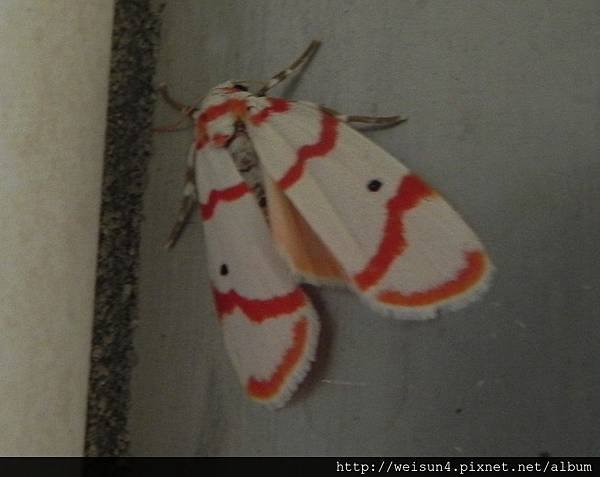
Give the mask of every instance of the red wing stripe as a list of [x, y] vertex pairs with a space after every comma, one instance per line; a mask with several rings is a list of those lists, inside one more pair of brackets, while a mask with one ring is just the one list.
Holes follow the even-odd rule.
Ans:
[[334, 116], [324, 113], [322, 115], [320, 137], [316, 143], [302, 146], [297, 152], [297, 156], [294, 165], [289, 168], [283, 177], [279, 179], [278, 184], [283, 191], [296, 183], [302, 177], [305, 167], [307, 161], [314, 158], [324, 157], [334, 148], [338, 133], [337, 129], [338, 121]]
[[[200, 149], [211, 141], [206, 131], [206, 125], [211, 122], [226, 114], [231, 113], [239, 117], [244, 117], [247, 113], [247, 101], [236, 99], [231, 99], [221, 103], [207, 108], [199, 117], [196, 124], [197, 132], [196, 148]], [[207, 202], [200, 205], [201, 215], [204, 220], [208, 220], [213, 216], [215, 209], [219, 202], [224, 201], [230, 202], [236, 200], [251, 191], [245, 181], [233, 186], [219, 190], [212, 190], [209, 195]], [[272, 113], [280, 113], [289, 110], [289, 102], [283, 99], [275, 98], [268, 98], [270, 105], [262, 110], [258, 113], [250, 118], [253, 123], [258, 124], [265, 121]], [[217, 133], [212, 138], [212, 142], [219, 147], [224, 147], [231, 136]]]
[[387, 271], [396, 257], [402, 254], [407, 244], [404, 235], [403, 214], [415, 207], [423, 199], [434, 194], [433, 190], [428, 186], [416, 175], [410, 174], [403, 177], [396, 194], [387, 202], [387, 220], [384, 228], [383, 237], [376, 253], [363, 270], [354, 276], [354, 281], [360, 289], [365, 290], [376, 284]]
[[308, 339], [308, 321], [304, 316], [294, 324], [292, 346], [288, 349], [273, 375], [270, 379], [260, 380], [250, 376], [247, 385], [247, 391], [249, 395], [257, 399], [266, 400], [277, 395], [285, 383], [287, 378], [291, 375], [305, 352]]
[[213, 215], [216, 207], [220, 201], [231, 202], [237, 200], [250, 191], [250, 190], [246, 182], [241, 182], [233, 186], [224, 189], [216, 190], [211, 190], [208, 201], [200, 204], [200, 209], [203, 220], [209, 220]]
[[288, 111], [290, 107], [290, 103], [284, 99], [278, 98], [266, 98], [270, 104], [269, 106], [261, 110], [257, 113], [253, 115], [249, 118], [253, 125], [257, 126], [264, 122], [269, 118], [271, 114], [276, 113], [282, 113]]
[[[231, 113], [237, 117], [242, 117], [246, 114], [247, 108], [247, 103], [245, 100], [237, 99], [230, 99], [219, 104], [210, 107], [203, 111], [196, 121], [196, 149], [200, 150], [210, 142], [210, 139], [207, 130], [207, 125], [211, 122], [226, 114]], [[216, 145], [223, 145], [226, 139], [219, 134], [217, 134], [212, 138]]]
[[[230, 99], [219, 104], [210, 107], [203, 111], [196, 121], [196, 149], [201, 149], [212, 140], [208, 136], [207, 127], [208, 124], [227, 114], [231, 114], [235, 117], [232, 122], [237, 118], [246, 118], [248, 114], [248, 105], [247, 101], [239, 99]], [[270, 105], [248, 118], [254, 125], [258, 125], [266, 121], [271, 114], [285, 112], [289, 110], [290, 105], [288, 101], [278, 98], [267, 98]], [[213, 136], [212, 141], [215, 145], [223, 147], [230, 137], [218, 133]]]
[[460, 294], [466, 291], [477, 283], [482, 277], [486, 269], [487, 258], [483, 252], [476, 250], [469, 252], [465, 252], [465, 258], [466, 264], [464, 268], [460, 270], [453, 279], [429, 290], [407, 294], [403, 294], [397, 291], [383, 291], [378, 294], [378, 300], [385, 303], [409, 307], [424, 306], [430, 305]]
[[218, 315], [222, 319], [226, 318], [226, 315], [230, 314], [237, 308], [241, 309], [242, 311], [251, 321], [259, 323], [270, 318], [276, 318], [281, 315], [288, 315], [296, 311], [306, 304], [306, 297], [300, 288], [297, 288], [288, 294], [264, 300], [247, 298], [240, 295], [234, 290], [224, 293], [213, 287], [213, 294]]
[[235, 113], [241, 116], [246, 113], [247, 104], [245, 100], [237, 99], [230, 99], [222, 103], [209, 107], [198, 117], [198, 121], [203, 124], [209, 123], [228, 113]]

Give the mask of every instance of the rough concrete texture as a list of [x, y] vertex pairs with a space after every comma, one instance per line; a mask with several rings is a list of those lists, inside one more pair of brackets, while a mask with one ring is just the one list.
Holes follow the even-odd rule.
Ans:
[[117, 456], [126, 454], [129, 442], [126, 428], [129, 396], [130, 368], [132, 364], [132, 331], [135, 325], [137, 308], [140, 227], [142, 220], [142, 198], [151, 143], [151, 125], [154, 100], [153, 80], [155, 65], [154, 53], [159, 31], [158, 15], [147, 0], [116, 0], [115, 8], [110, 77], [110, 89], [105, 154], [96, 290], [96, 297], [87, 417], [86, 456]]
[[[354, 1], [189, 1], [172, 2], [165, 8], [157, 81], [167, 81], [175, 95], [190, 104], [218, 82], [230, 78], [265, 79], [289, 63], [314, 37], [324, 44], [305, 74], [272, 94], [314, 101], [351, 114], [406, 114], [410, 121], [399, 128], [368, 132], [368, 136], [412, 168], [446, 196], [485, 242], [498, 271], [491, 289], [481, 302], [431, 322], [398, 322], [378, 316], [349, 292], [312, 289], [324, 326], [318, 362], [290, 406], [273, 413], [245, 399], [226, 355], [208, 287], [200, 221], [194, 218], [174, 252], [162, 250], [179, 201], [190, 131], [156, 136], [142, 230], [140, 293], [141, 322], [134, 341], [140, 362], [133, 372], [130, 430], [134, 455], [538, 455], [589, 455], [598, 453], [600, 411], [598, 369], [600, 199], [600, 136], [598, 79], [600, 72], [600, 4], [595, 1]], [[154, 123], [171, 123], [179, 117], [161, 104]]]
[[113, 8], [110, 0], [43, 2], [32, 0], [4, 0], [0, 5], [0, 205], [0, 456], [51, 455], [80, 456], [83, 450], [97, 243], [99, 200], [107, 100], [107, 81]]

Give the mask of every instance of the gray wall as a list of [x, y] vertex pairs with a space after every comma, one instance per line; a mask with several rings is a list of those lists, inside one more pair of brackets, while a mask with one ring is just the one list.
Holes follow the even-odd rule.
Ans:
[[[600, 206], [599, 151], [600, 2], [594, 1], [251, 1], [187, 1], [170, 2], [165, 10], [157, 81], [167, 81], [176, 95], [190, 104], [216, 83], [229, 78], [265, 79], [287, 64], [315, 37], [324, 45], [302, 78], [273, 93], [318, 102], [350, 114], [407, 114], [410, 122], [398, 128], [367, 133], [443, 193], [479, 234], [498, 270], [493, 286], [479, 303], [431, 322], [398, 322], [378, 316], [348, 292], [312, 289], [324, 326], [319, 359], [297, 398], [280, 412], [267, 411], [245, 399], [227, 359], [208, 290], [201, 226], [196, 218], [173, 253], [161, 249], [178, 205], [190, 131], [157, 136], [146, 201], [142, 251], [141, 318], [135, 341], [139, 362], [134, 371], [130, 424], [133, 454], [258, 455], [414, 454], [473, 455], [600, 454], [598, 344]], [[178, 117], [162, 104], [156, 116], [157, 125], [172, 122]]]

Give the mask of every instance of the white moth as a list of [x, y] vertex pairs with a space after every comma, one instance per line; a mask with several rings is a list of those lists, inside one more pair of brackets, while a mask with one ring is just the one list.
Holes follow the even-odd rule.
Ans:
[[189, 154], [184, 201], [167, 246], [174, 245], [197, 201], [203, 221], [213, 293], [227, 349], [245, 391], [251, 398], [271, 407], [282, 407], [295, 390], [314, 360], [320, 328], [317, 314], [299, 282], [338, 283], [349, 287], [374, 308], [396, 318], [426, 319], [434, 317], [439, 309], [456, 309], [477, 298], [486, 288], [493, 268], [479, 240], [447, 202], [401, 163], [348, 125], [352, 122], [391, 125], [403, 121], [398, 117], [380, 118], [344, 115], [311, 103], [264, 96], [266, 92], [306, 64], [320, 44], [314, 41], [299, 59], [251, 94], [249, 81], [228, 81], [213, 88], [197, 108], [185, 106], [173, 100], [164, 87], [160, 91], [169, 103], [193, 119], [197, 136]]

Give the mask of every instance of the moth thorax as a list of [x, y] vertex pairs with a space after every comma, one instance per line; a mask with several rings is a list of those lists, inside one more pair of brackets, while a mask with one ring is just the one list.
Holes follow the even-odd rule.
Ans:
[[265, 211], [266, 203], [265, 191], [263, 181], [263, 173], [256, 153], [250, 140], [245, 132], [238, 129], [228, 144], [227, 148], [231, 155], [235, 165], [244, 180], [253, 192], [259, 206]]

